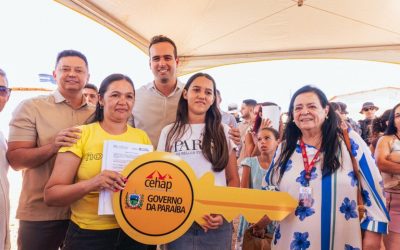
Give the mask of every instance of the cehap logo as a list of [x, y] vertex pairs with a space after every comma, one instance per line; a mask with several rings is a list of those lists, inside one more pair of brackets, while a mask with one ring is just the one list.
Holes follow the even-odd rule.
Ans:
[[189, 165], [179, 158], [169, 153], [161, 152], [152, 152], [138, 157], [125, 168], [122, 173], [127, 179], [125, 188], [119, 192], [114, 194], [114, 211], [118, 223], [124, 231], [126, 233], [136, 240], [148, 244], [159, 244], [169, 242], [175, 239], [187, 231], [193, 222], [191, 218], [193, 215], [192, 211], [194, 202], [194, 187], [191, 182], [197, 180], [195, 175]]
[[159, 171], [156, 170], [146, 177], [145, 183], [144, 183], [147, 188], [165, 190], [165, 192], [167, 192], [172, 189], [173, 184], [171, 180], [173, 180], [172, 179], [171, 175], [167, 174], [162, 175]]

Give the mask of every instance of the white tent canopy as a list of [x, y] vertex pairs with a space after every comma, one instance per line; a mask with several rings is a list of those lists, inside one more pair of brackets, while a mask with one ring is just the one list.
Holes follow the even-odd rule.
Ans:
[[145, 53], [151, 37], [158, 34], [165, 34], [176, 42], [181, 62], [180, 75], [216, 66], [245, 62], [281, 59], [350, 59], [370, 60], [396, 63], [400, 62], [400, 0], [394, 0], [304, 0], [303, 6], [298, 6], [298, 1], [284, 0], [170, 0], [166, 1], [156, 0], [55, 0], [107, 27], [136, 46]]
[[363, 103], [368, 101], [373, 103], [380, 108], [377, 113], [379, 115], [383, 113], [386, 109], [391, 109], [400, 102], [400, 88], [396, 87], [384, 87], [380, 88], [362, 91], [345, 94], [332, 97], [329, 101], [338, 102], [342, 102], [347, 104], [347, 110], [354, 119], [361, 119], [364, 117], [360, 113]]

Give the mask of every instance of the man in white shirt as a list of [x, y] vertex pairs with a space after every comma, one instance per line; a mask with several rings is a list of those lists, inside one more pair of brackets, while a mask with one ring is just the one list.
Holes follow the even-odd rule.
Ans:
[[184, 88], [184, 84], [178, 81], [176, 71], [179, 61], [177, 54], [176, 44], [169, 38], [163, 35], [159, 35], [152, 38], [149, 47], [149, 64], [155, 79], [146, 85], [139, 88], [136, 92], [135, 104], [133, 110], [134, 121], [135, 127], [145, 130], [149, 136], [154, 147], [156, 149], [162, 128], [169, 124], [174, 122], [176, 117], [177, 104]]
[[[175, 123], [178, 103], [185, 85], [177, 79], [177, 68], [179, 64], [179, 60], [176, 46], [173, 40], [163, 35], [157, 35], [152, 38], [149, 45], [149, 66], [154, 76], [154, 80], [136, 90], [135, 99], [135, 104], [133, 110], [134, 123], [135, 127], [146, 131], [155, 149], [156, 149], [162, 129], [169, 124]], [[239, 130], [234, 128], [229, 131], [230, 137], [236, 144], [240, 144], [240, 135]], [[156, 246], [149, 246], [148, 249], [156, 249]]]
[[[162, 129], [169, 124], [175, 122], [178, 103], [185, 85], [177, 79], [177, 68], [179, 64], [179, 60], [175, 43], [168, 37], [161, 35], [157, 35], [151, 39], [149, 47], [149, 62], [150, 68], [154, 76], [154, 80], [136, 90], [135, 98], [135, 104], [133, 109], [134, 123], [135, 127], [146, 131], [154, 147], [157, 148], [159, 137]], [[239, 129], [231, 129], [229, 133], [232, 139], [236, 144], [240, 143]]]

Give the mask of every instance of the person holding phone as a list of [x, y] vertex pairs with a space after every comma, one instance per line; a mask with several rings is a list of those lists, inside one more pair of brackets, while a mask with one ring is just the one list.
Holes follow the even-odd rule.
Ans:
[[[245, 138], [245, 157], [250, 157], [255, 156], [261, 154], [256, 146], [257, 144], [257, 134], [260, 128], [273, 127], [273, 124], [279, 124], [278, 127], [279, 134], [281, 134], [282, 128], [282, 124], [280, 120], [280, 108], [276, 103], [270, 102], [265, 102], [257, 104], [254, 109], [254, 113], [256, 116], [255, 120], [253, 124], [247, 132]], [[273, 113], [276, 115], [273, 117], [267, 115]], [[269, 112], [271, 110], [276, 110], [278, 108], [279, 112], [273, 111]], [[263, 109], [266, 114], [263, 116]], [[269, 114], [266, 113], [267, 109]]]

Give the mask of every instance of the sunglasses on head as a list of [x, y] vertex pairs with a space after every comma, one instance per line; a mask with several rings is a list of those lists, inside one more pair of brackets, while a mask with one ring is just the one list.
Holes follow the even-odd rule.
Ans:
[[11, 90], [11, 89], [5, 86], [0, 86], [0, 96], [8, 96], [10, 94]]
[[366, 111], [375, 110], [375, 108], [373, 107], [369, 107], [367, 108], [363, 108], [363, 111], [368, 112]]

